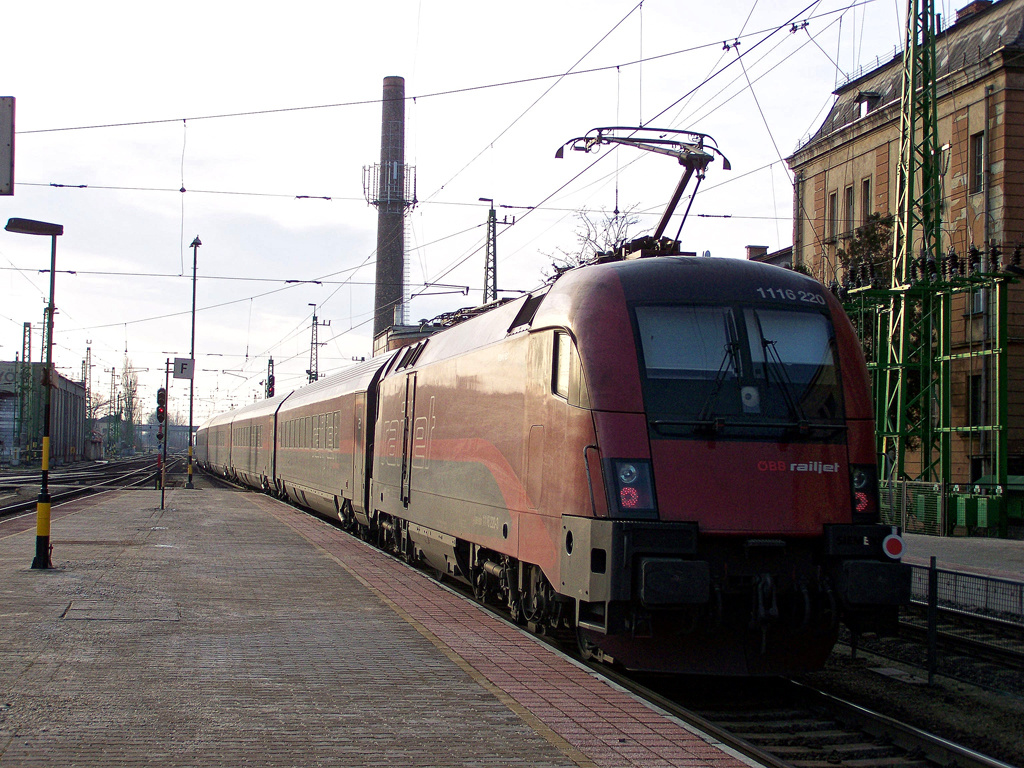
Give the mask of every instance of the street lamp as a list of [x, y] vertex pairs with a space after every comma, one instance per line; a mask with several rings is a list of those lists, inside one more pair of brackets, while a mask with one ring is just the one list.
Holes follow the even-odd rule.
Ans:
[[190, 378], [188, 448], [187, 480], [185, 488], [194, 489], [193, 478], [193, 407], [195, 351], [195, 329], [196, 295], [197, 251], [202, 244], [197, 234], [190, 246], [193, 250], [193, 273], [190, 358], [191, 363]]
[[51, 237], [51, 254], [49, 300], [47, 309], [46, 356], [42, 379], [44, 395], [44, 415], [42, 445], [41, 489], [37, 504], [37, 524], [36, 553], [31, 565], [31, 569], [47, 569], [51, 567], [50, 556], [50, 523], [51, 501], [48, 491], [48, 480], [50, 451], [51, 405], [51, 391], [52, 345], [53, 339], [56, 251], [57, 237], [63, 235], [63, 225], [18, 218], [10, 218], [5, 228], [8, 232]]

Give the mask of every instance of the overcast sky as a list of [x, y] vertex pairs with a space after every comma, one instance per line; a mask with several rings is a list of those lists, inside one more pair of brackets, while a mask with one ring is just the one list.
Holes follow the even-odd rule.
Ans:
[[[370, 352], [377, 216], [363, 197], [363, 167], [379, 161], [382, 79], [393, 74], [406, 78], [407, 162], [416, 167], [418, 205], [409, 216], [407, 241], [412, 321], [481, 302], [486, 196], [516, 225], [499, 228], [498, 288], [524, 292], [540, 286], [553, 253], [574, 247], [574, 211], [635, 207], [641, 214], [636, 236], [653, 229], [681, 173], [673, 159], [625, 148], [553, 159], [557, 146], [600, 125], [643, 125], [699, 131], [713, 136], [733, 167], [712, 164], [681, 236], [686, 250], [740, 259], [748, 243], [783, 248], [792, 240], [792, 179], [781, 160], [824, 118], [837, 82], [900, 45], [902, 2], [880, 0], [857, 3], [652, 0], [520, 1], [513, 4], [420, 0], [367, 3], [296, 0], [289, 4], [182, 0], [176, 4], [60, 1], [5, 3], [0, 95], [17, 97], [16, 195], [0, 198], [0, 215], [63, 223], [58, 255], [54, 360], [63, 374], [79, 380], [87, 346], [92, 346], [93, 388], [109, 394], [112, 368], [120, 372], [126, 355], [139, 372], [144, 413], [152, 411], [165, 357], [189, 356], [192, 242], [198, 235], [196, 422], [262, 394], [268, 356], [275, 360], [279, 394], [303, 383], [309, 362], [311, 303], [328, 326], [319, 329], [321, 374], [334, 372]], [[48, 282], [49, 243], [43, 238], [0, 232], [0, 359], [11, 360], [21, 351], [23, 322], [33, 322], [33, 360], [41, 359], [40, 334]], [[188, 416], [187, 383], [172, 385], [170, 410]]]

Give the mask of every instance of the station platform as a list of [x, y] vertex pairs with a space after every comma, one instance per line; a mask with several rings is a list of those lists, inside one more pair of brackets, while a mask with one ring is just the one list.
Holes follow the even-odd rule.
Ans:
[[977, 537], [942, 537], [903, 533], [906, 549], [903, 560], [914, 565], [929, 566], [931, 556], [936, 557], [937, 568], [1014, 581], [1024, 581], [1024, 541], [1018, 540]]
[[30, 571], [35, 544], [34, 513], [0, 523], [0, 767], [165, 765], [170, 766], [712, 766], [726, 768], [751, 764], [746, 759], [498, 620], [429, 578], [316, 519], [261, 494], [205, 488], [168, 490], [162, 512], [157, 491], [116, 491], [54, 507], [52, 524], [53, 570]]

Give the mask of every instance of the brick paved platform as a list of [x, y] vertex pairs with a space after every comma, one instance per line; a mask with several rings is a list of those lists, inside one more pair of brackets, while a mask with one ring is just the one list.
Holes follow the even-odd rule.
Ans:
[[422, 575], [314, 519], [262, 495], [231, 491], [170, 489], [162, 512], [156, 491], [120, 491], [54, 508], [54, 571], [31, 571], [35, 515], [0, 523], [0, 766], [372, 766], [742, 766], [745, 761], [476, 608]]

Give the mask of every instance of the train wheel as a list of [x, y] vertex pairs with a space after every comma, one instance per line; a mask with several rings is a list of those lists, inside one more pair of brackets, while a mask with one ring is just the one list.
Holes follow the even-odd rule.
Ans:
[[586, 661], [594, 660], [600, 652], [598, 647], [581, 629], [577, 628], [576, 633], [577, 646], [582, 659]]

